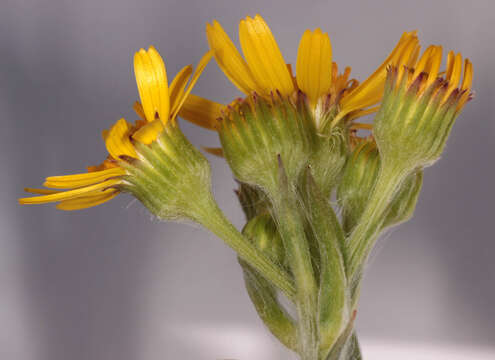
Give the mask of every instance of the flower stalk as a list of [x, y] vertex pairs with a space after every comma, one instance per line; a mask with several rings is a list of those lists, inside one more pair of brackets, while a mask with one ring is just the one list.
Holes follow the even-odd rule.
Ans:
[[273, 215], [276, 221], [285, 249], [293, 276], [296, 290], [296, 295], [294, 300], [297, 311], [298, 319], [299, 351], [302, 360], [309, 360], [318, 358], [319, 347], [317, 299], [317, 286], [312, 266], [310, 252], [304, 229], [303, 219], [300, 215], [298, 198], [293, 184], [289, 182], [279, 155], [279, 181], [280, 187], [278, 192], [270, 194], [273, 204]]

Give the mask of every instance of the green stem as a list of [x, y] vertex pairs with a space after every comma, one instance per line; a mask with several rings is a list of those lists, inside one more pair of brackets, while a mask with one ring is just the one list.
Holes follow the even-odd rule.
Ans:
[[320, 357], [324, 359], [329, 353], [344, 329], [346, 323], [350, 317], [349, 293], [347, 289], [347, 280], [343, 255], [344, 233], [335, 214], [326, 197], [321, 194], [310, 172], [308, 171], [305, 200], [311, 226], [318, 243], [318, 248], [320, 255], [320, 281], [318, 299], [318, 309]]
[[295, 282], [296, 291], [295, 302], [298, 317], [299, 353], [302, 360], [313, 360], [318, 359], [319, 346], [317, 316], [318, 312], [317, 297], [317, 285], [314, 277], [309, 248], [304, 229], [304, 223], [299, 211], [299, 205], [296, 191], [288, 182], [282, 165], [280, 162], [280, 186], [274, 191], [270, 192], [273, 204], [274, 217], [277, 222]]
[[197, 219], [200, 223], [220, 238], [237, 253], [239, 257], [259, 272], [265, 278], [282, 291], [289, 299], [293, 300], [295, 296], [295, 289], [292, 281], [286, 273], [280, 267], [276, 265], [270, 260], [252, 244], [234, 227], [219, 208], [213, 199], [211, 205], [206, 207], [207, 211], [205, 211], [204, 215]]
[[409, 173], [409, 171], [399, 168], [384, 165], [386, 161], [382, 161], [382, 167], [371, 196], [365, 209], [358, 223], [349, 238], [348, 243], [349, 254], [348, 273], [348, 280], [353, 281], [360, 277], [360, 273], [365, 262], [379, 235], [384, 215], [400, 186]]
[[243, 270], [246, 288], [259, 316], [268, 328], [277, 339], [289, 349], [297, 352], [298, 348], [297, 341], [297, 330], [294, 322], [292, 318], [281, 305], [277, 298], [277, 292], [275, 288], [255, 270], [250, 266], [246, 264], [243, 260], [239, 259], [241, 265]]

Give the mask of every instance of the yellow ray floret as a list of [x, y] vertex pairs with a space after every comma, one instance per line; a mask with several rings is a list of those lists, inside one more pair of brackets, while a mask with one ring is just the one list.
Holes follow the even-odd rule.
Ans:
[[122, 118], [116, 122], [109, 131], [105, 141], [107, 150], [111, 156], [115, 159], [119, 159], [120, 155], [125, 155], [133, 157], [137, 156], [133, 145], [130, 140], [130, 135], [131, 125], [123, 118]]
[[224, 105], [220, 104], [198, 96], [190, 94], [187, 98], [182, 108], [178, 114], [185, 119], [205, 128], [211, 130], [216, 130], [218, 118], [220, 117], [225, 107]]
[[445, 72], [439, 72], [442, 59], [442, 48], [439, 46], [431, 46], [426, 49], [414, 68], [407, 68], [397, 69], [398, 75], [397, 79], [402, 79], [406, 76], [407, 85], [411, 87], [413, 83], [417, 84], [418, 88], [417, 92], [419, 96], [425, 94], [429, 88], [441, 94], [441, 100], [443, 104], [451, 99], [456, 102], [457, 111], [459, 111], [472, 96], [471, 89], [473, 74], [473, 68], [471, 62], [467, 59], [463, 60], [461, 54], [450, 51], [447, 56], [447, 67]]
[[265, 94], [276, 89], [284, 95], [290, 95], [294, 90], [294, 86], [293, 81], [286, 64], [275, 40], [268, 26], [260, 15], [257, 15], [253, 18], [247, 17], [239, 23], [239, 36], [242, 49], [256, 82], [265, 90]]
[[[136, 80], [144, 114], [147, 121], [151, 122], [155, 120], [157, 116], [164, 124], [175, 117], [183, 102], [194, 86], [213, 54], [209, 52], [204, 55], [198, 64], [193, 75], [191, 65], [184, 67], [177, 75], [172, 82], [169, 88], [167, 80], [167, 74], [165, 64], [162, 58], [153, 46], [150, 46], [148, 51], [141, 49], [134, 55], [134, 65]], [[186, 86], [189, 81], [187, 89]]]
[[191, 65], [184, 67], [174, 79], [169, 88], [164, 61], [154, 47], [150, 47], [148, 51], [141, 49], [135, 54], [134, 61], [136, 80], [141, 101], [134, 104], [134, 108], [140, 119], [132, 124], [121, 118], [108, 130], [104, 130], [102, 133], [109, 156], [101, 165], [88, 167], [89, 173], [60, 176], [53, 176], [46, 179], [44, 186], [53, 189], [43, 189], [25, 188], [26, 191], [40, 196], [19, 199], [20, 204], [42, 204], [52, 202], [59, 202], [57, 208], [64, 210], [77, 210], [98, 205], [110, 200], [120, 193], [119, 185], [124, 183], [123, 175], [128, 175], [120, 163], [122, 156], [139, 158], [134, 146], [134, 141], [139, 141], [147, 145], [155, 140], [163, 128], [163, 124], [174, 119], [212, 56], [211, 51], [204, 55], [193, 73]]
[[245, 61], [219, 23], [215, 21], [211, 24], [207, 24], [206, 31], [208, 42], [218, 64], [230, 81], [246, 94], [250, 94], [254, 91], [263, 96], [269, 96], [271, 92], [278, 91], [285, 95], [291, 94], [294, 90], [293, 80], [277, 44], [268, 26], [259, 14], [253, 18], [247, 17], [239, 23], [239, 36], [242, 49], [246, 60]]
[[[143, 112], [142, 112], [140, 107], [135, 105], [135, 111], [141, 116], [144, 112], [144, 116], [148, 123], [137, 130], [133, 135], [133, 139], [137, 140], [143, 143], [148, 144], [155, 140], [159, 133], [164, 129], [161, 125], [169, 121], [174, 121], [177, 114], [199, 78], [201, 74], [213, 55], [212, 51], [205, 54], [199, 62], [193, 74], [191, 65], [184, 67], [173, 80], [168, 88], [165, 66], [163, 60], [152, 46], [147, 52], [143, 49], [136, 53], [134, 64], [139, 93], [141, 98]], [[167, 99], [163, 100], [166, 94]]]
[[168, 121], [170, 105], [168, 85], [166, 69], [163, 60], [154, 47], [150, 46], [148, 51], [141, 49], [134, 55], [134, 68], [137, 86], [146, 118], [148, 122], [154, 121], [157, 114], [164, 123]]
[[169, 88], [170, 93], [171, 105], [171, 113], [173, 113], [178, 109], [180, 101], [183, 97], [186, 86], [193, 71], [192, 65], [188, 65], [183, 68], [175, 77], [170, 85], [170, 90]]
[[[61, 191], [39, 196], [35, 197], [23, 198], [19, 199], [20, 204], [41, 204], [53, 202], [57, 202], [67, 200], [97, 195], [98, 193], [105, 190], [117, 185], [123, 181], [120, 179], [108, 179], [108, 180], [80, 188], [65, 191]], [[41, 189], [33, 191], [39, 193]]]
[[79, 210], [99, 205], [104, 203], [112, 199], [117, 196], [120, 192], [118, 189], [110, 188], [105, 190], [96, 192], [94, 194], [90, 193], [83, 197], [61, 201], [56, 207], [58, 209], [68, 211]]
[[99, 182], [104, 181], [109, 178], [124, 175], [125, 171], [121, 167], [117, 167], [104, 170], [100, 171], [77, 174], [68, 175], [62, 176], [57, 176], [47, 177], [45, 183], [42, 185], [48, 188], [60, 189], [77, 188], [86, 186], [94, 184]]
[[368, 78], [341, 100], [341, 110], [337, 120], [342, 117], [353, 111], [369, 107], [378, 103], [382, 99], [386, 76], [386, 70], [388, 66], [395, 66], [399, 68], [405, 65], [410, 65], [415, 62], [419, 52], [419, 42], [417, 36], [416, 31], [404, 33], [396, 46], [383, 63]]
[[329, 93], [332, 85], [332, 52], [330, 39], [327, 33], [322, 33], [321, 29], [317, 29], [313, 32], [306, 30], [303, 35], [300, 42], [297, 56], [296, 71], [297, 86], [307, 95], [312, 108], [316, 105], [318, 99], [324, 95]]
[[163, 131], [163, 124], [160, 119], [155, 119], [154, 121], [147, 123], [132, 134], [132, 139], [136, 140], [144, 144], [150, 144], [157, 139], [158, 135]]
[[193, 88], [199, 79], [203, 71], [213, 56], [213, 52], [209, 51], [201, 58], [191, 78], [188, 86], [185, 92], [179, 94], [179, 98], [177, 100], [173, 97], [172, 101], [177, 104], [173, 109], [172, 114], [172, 119], [176, 119], [175, 118], [178, 112], [179, 112], [185, 101], [190, 94]]
[[[417, 64], [413, 65], [414, 71], [412, 78], [416, 78], [422, 72], [427, 74], [427, 80], [424, 87], [427, 87], [435, 82], [439, 74], [441, 64], [442, 56], [442, 46], [430, 45], [424, 52]], [[400, 69], [401, 71], [404, 69]]]
[[209, 45], [213, 52], [218, 65], [231, 82], [239, 88], [244, 94], [249, 94], [254, 91], [259, 91], [260, 88], [254, 79], [254, 78], [248, 65], [219, 23], [215, 20], [212, 24], [207, 23], [206, 28], [206, 34]]
[[[123, 182], [122, 176], [126, 174], [125, 170], [117, 165], [116, 161], [122, 155], [138, 157], [129, 138], [131, 129], [129, 124], [123, 119], [119, 119], [109, 131], [106, 131], [104, 136], [111, 160], [106, 160], [102, 165], [89, 168], [96, 169], [87, 173], [58, 176], [52, 176], [45, 179], [44, 186], [53, 189], [40, 189], [26, 188], [25, 191], [35, 194], [42, 195], [40, 196], [19, 199], [20, 204], [43, 204], [53, 202], [60, 202], [56, 207], [63, 210], [75, 210], [95, 206], [110, 200], [117, 195], [121, 191], [115, 187]], [[111, 165], [106, 165], [108, 161]]]

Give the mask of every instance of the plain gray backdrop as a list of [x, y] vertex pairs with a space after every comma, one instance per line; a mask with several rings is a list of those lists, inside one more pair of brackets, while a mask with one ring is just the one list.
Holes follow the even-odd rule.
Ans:
[[[340, 66], [352, 65], [354, 77], [361, 80], [382, 62], [404, 30], [418, 29], [421, 45], [442, 44], [445, 50], [454, 49], [473, 60], [475, 99], [469, 103], [455, 125], [442, 160], [426, 171], [424, 185], [414, 219], [389, 233], [379, 243], [369, 267], [357, 321], [358, 333], [364, 338], [378, 338], [387, 341], [495, 345], [494, 203], [494, 134], [495, 3], [491, 0], [401, 1], [322, 1], [80, 0], [3, 0], [0, 9], [0, 116], [2, 120], [0, 194], [0, 358], [5, 360], [210, 359], [233, 357], [227, 342], [221, 350], [207, 349], [197, 341], [194, 329], [240, 334], [246, 333], [268, 337], [246, 294], [234, 253], [212, 235], [191, 224], [161, 223], [151, 218], [141, 205], [125, 195], [97, 208], [69, 213], [58, 211], [53, 206], [21, 207], [16, 202], [24, 186], [39, 186], [45, 176], [77, 172], [104, 159], [106, 152], [99, 133], [122, 116], [135, 120], [131, 106], [138, 96], [132, 69], [132, 53], [153, 43], [165, 58], [170, 78], [184, 65], [197, 62], [207, 48], [204, 30], [206, 22], [217, 18], [236, 42], [239, 19], [247, 15], [262, 14], [271, 28], [287, 61], [295, 63], [298, 41], [305, 29], [320, 27], [331, 36], [334, 58]], [[225, 161], [208, 155], [213, 168], [215, 196], [236, 226], [242, 226], [243, 217], [232, 190], [236, 187]], [[212, 61], [194, 91], [222, 103], [239, 94]], [[183, 129], [195, 145], [213, 146], [219, 143], [215, 134], [184, 123]], [[273, 349], [274, 358], [287, 358], [274, 339], [264, 344]]]

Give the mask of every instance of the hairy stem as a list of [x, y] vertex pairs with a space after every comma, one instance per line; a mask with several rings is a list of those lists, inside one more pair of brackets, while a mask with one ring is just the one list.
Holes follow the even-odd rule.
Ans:
[[274, 216], [284, 245], [294, 279], [296, 291], [295, 304], [297, 309], [298, 321], [299, 352], [302, 360], [313, 360], [318, 359], [318, 350], [319, 346], [317, 316], [318, 311], [317, 298], [318, 288], [314, 277], [309, 248], [304, 229], [304, 222], [300, 213], [297, 193], [286, 177], [284, 168], [280, 161], [279, 188], [270, 193], [272, 199]]
[[265, 278], [271, 282], [274, 286], [278, 288], [290, 299], [294, 299], [296, 291], [292, 281], [286, 272], [270, 260], [243, 236], [231, 223], [213, 200], [214, 205], [207, 207], [208, 210], [198, 220], [201, 224], [221, 239], [238, 254], [239, 257], [255, 269]]
[[403, 181], [408, 176], [409, 172], [404, 170], [387, 166], [382, 161], [382, 167], [372, 193], [365, 209], [358, 223], [348, 239], [348, 252], [349, 256], [347, 272], [349, 281], [353, 281], [360, 277], [360, 272], [379, 235], [384, 219], [384, 215]]

